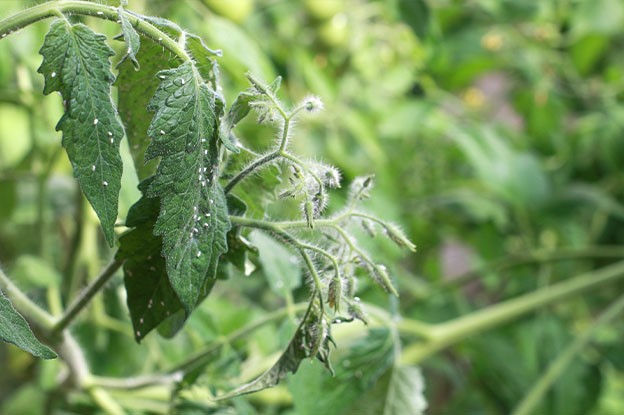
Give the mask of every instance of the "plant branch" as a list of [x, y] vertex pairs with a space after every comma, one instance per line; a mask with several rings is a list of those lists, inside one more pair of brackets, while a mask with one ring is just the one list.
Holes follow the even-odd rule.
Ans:
[[[66, 13], [71, 14], [90, 16], [116, 22], [119, 18], [119, 8], [108, 6], [91, 2], [74, 0], [65, 0], [63, 1], [51, 1], [34, 6], [19, 12], [14, 15], [0, 21], [0, 39], [4, 38], [12, 33], [38, 21], [52, 17], [57, 17]], [[137, 31], [147, 37], [160, 44], [184, 61], [190, 61], [191, 59], [183, 47], [173, 39], [153, 25], [135, 14], [123, 10], [121, 11]]]
[[121, 266], [123, 264], [123, 260], [113, 259], [88, 287], [84, 290], [65, 311], [61, 318], [56, 322], [51, 330], [53, 334], [58, 333], [65, 329], [75, 318], [110, 279]]
[[600, 258], [624, 258], [624, 247], [620, 246], [610, 246], [591, 246], [580, 248], [563, 248], [555, 251], [541, 249], [533, 251], [521, 256], [515, 256], [507, 257], [489, 262], [478, 268], [464, 273], [444, 283], [442, 287], [457, 286], [470, 281], [488, 271], [496, 271], [498, 272], [512, 268], [536, 263], [540, 264], [545, 263], [569, 260]]
[[30, 324], [34, 324], [43, 329], [48, 330], [54, 325], [54, 317], [26, 296], [7, 276], [0, 267], [0, 288], [11, 301], [16, 310], [25, 317]]
[[409, 364], [417, 364], [429, 356], [447, 347], [467, 338], [509, 322], [523, 315], [542, 307], [567, 298], [573, 295], [585, 292], [615, 281], [624, 277], [624, 260], [595, 271], [589, 272], [559, 283], [486, 308], [452, 320], [447, 322], [431, 326], [431, 336], [429, 341], [420, 341], [406, 347], [403, 352], [402, 360]]
[[548, 368], [514, 410], [511, 415], [530, 415], [535, 410], [539, 403], [575, 357], [592, 339], [600, 328], [607, 324], [620, 315], [624, 310], [624, 296], [621, 296], [618, 300], [614, 302], [580, 335], [550, 364]]
[[102, 388], [111, 389], [134, 390], [157, 385], [171, 385], [182, 380], [182, 372], [176, 372], [158, 375], [146, 375], [133, 377], [119, 378], [115, 378], [95, 376], [91, 376], [91, 384]]
[[240, 172], [227, 183], [224, 188], [224, 193], [229, 193], [239, 182], [259, 168], [263, 166], [280, 157], [280, 151], [274, 151], [263, 156], [257, 159]]

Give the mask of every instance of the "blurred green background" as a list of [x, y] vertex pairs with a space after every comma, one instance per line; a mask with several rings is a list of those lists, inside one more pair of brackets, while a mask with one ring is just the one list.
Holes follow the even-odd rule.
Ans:
[[[361, 298], [414, 319], [437, 323], [606, 265], [624, 256], [624, 2], [620, 0], [228, 0], [129, 0], [129, 8], [144, 14], [164, 16], [203, 38], [210, 47], [224, 51], [219, 61], [227, 103], [247, 86], [245, 71], [269, 81], [282, 75], [281, 97], [295, 103], [309, 93], [320, 96], [326, 106], [322, 114], [299, 122], [294, 148], [307, 157], [326, 160], [340, 168], [347, 184], [357, 175], [376, 174], [376, 187], [367, 206], [372, 212], [399, 223], [418, 247], [418, 253], [406, 255], [378, 238], [366, 243], [394, 274], [401, 294], [399, 303], [390, 302], [376, 285], [362, 280]], [[43, 79], [35, 72], [41, 60], [37, 52], [50, 22], [43, 22], [0, 42], [0, 261], [19, 285], [55, 312], [85, 277], [95, 275], [111, 253], [103, 245], [96, 219], [80, 197], [54, 126], [62, 111], [58, 96], [42, 97]], [[508, 414], [538, 379], [546, 367], [624, 289], [622, 283], [549, 307], [504, 327], [466, 341], [422, 362], [430, 414]], [[133, 344], [119, 278], [90, 309], [90, 322], [75, 329], [98, 373], [114, 376], [161, 369], [206, 342], [230, 332], [281, 304], [281, 296], [268, 290], [263, 279], [238, 277], [220, 284], [179, 337], [170, 342], [151, 337], [141, 346]], [[620, 318], [601, 332], [570, 365], [535, 413], [566, 415], [618, 415], [624, 413], [624, 320]], [[58, 398], [54, 393], [58, 362], [38, 364], [12, 347], [0, 345], [0, 414], [33, 413]], [[248, 359], [263, 362], [283, 345], [291, 328], [286, 324], [262, 328], [243, 344], [229, 345], [209, 368], [205, 383], [222, 384], [242, 374], [237, 358], [244, 348]], [[319, 373], [305, 366], [299, 375], [273, 391], [238, 400], [233, 413], [318, 414], [301, 389]], [[247, 119], [237, 133], [253, 150], [270, 146], [273, 130]], [[120, 216], [139, 198], [130, 157], [126, 156]], [[1, 1], [0, 18], [31, 4], [27, 1]], [[92, 27], [112, 37], [118, 33], [114, 25], [92, 21]], [[317, 403], [323, 399], [322, 379], [308, 392]], [[337, 190], [332, 206], [338, 206], [345, 193]], [[80, 397], [76, 397], [71, 408], [80, 408]]]

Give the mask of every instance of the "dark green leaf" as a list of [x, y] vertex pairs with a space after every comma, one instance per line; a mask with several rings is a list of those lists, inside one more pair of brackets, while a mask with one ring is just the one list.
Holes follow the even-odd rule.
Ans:
[[[166, 319], [183, 309], [182, 305], [170, 284], [167, 276], [165, 260], [161, 255], [162, 249], [162, 237], [153, 235], [153, 229], [159, 213], [160, 202], [158, 198], [149, 199], [144, 196], [129, 210], [126, 226], [135, 228], [120, 237], [119, 241], [120, 247], [116, 257], [125, 260], [123, 268], [124, 272], [124, 281], [127, 293], [127, 302], [134, 329], [135, 339], [139, 341]], [[148, 179], [141, 183], [140, 189], [144, 192], [153, 179]]]
[[191, 63], [187, 62], [177, 68], [158, 72], [161, 82], [148, 108], [156, 113], [147, 133], [153, 139], [147, 149], [146, 160], [161, 158], [157, 174], [147, 190], [147, 197], [161, 199], [160, 214], [155, 224], [154, 233], [163, 237], [163, 254], [166, 260], [168, 278], [187, 312], [191, 312], [199, 301], [206, 293], [201, 291], [208, 286], [207, 280], [215, 277], [219, 256], [228, 250], [226, 235], [231, 226], [228, 215], [226, 197], [218, 181], [219, 168], [218, 149], [218, 123], [222, 114], [218, 112], [222, 105], [217, 102], [219, 98], [203, 81]]
[[28, 352], [37, 357], [45, 359], [51, 359], [58, 356], [46, 346], [39, 342], [34, 335], [25, 319], [16, 311], [8, 298], [0, 290], [0, 339], [4, 341], [15, 345], [21, 349]]
[[[183, 326], [189, 315], [184, 309], [169, 281], [167, 273], [165, 260], [162, 256], [162, 238], [153, 234], [154, 227], [159, 214], [160, 198], [148, 198], [144, 196], [129, 210], [126, 226], [135, 228], [120, 237], [119, 241], [120, 247], [116, 257], [124, 260], [124, 281], [127, 293], [127, 302], [133, 324], [135, 337], [138, 342], [157, 326], [160, 334], [165, 337], [173, 337]], [[211, 278], [206, 280], [206, 285], [202, 290], [203, 295], [200, 300], [204, 298], [210, 292], [215, 280]], [[139, 188], [144, 193], [154, 179], [150, 178], [140, 184]]]
[[[222, 257], [222, 262], [225, 264], [230, 263], [236, 267], [243, 273], [245, 270], [245, 264], [247, 257], [247, 252], [256, 249], [241, 234], [241, 227], [234, 227], [227, 233], [228, 246], [228, 250]], [[240, 199], [232, 194], [227, 194], [227, 200], [228, 210], [231, 215], [244, 216], [247, 210], [246, 204]]]
[[115, 54], [105, 43], [106, 37], [93, 31], [83, 24], [70, 25], [66, 20], [58, 20], [53, 23], [40, 51], [43, 61], [38, 71], [45, 76], [44, 94], [60, 91], [65, 104], [65, 113], [57, 125], [57, 129], [63, 131], [63, 143], [74, 169], [74, 174], [87, 198], [100, 219], [108, 243], [112, 246], [114, 239], [114, 226], [117, 216], [122, 166], [119, 150], [120, 142], [124, 135], [124, 131], [111, 98], [111, 87], [114, 77], [110, 70], [109, 57]]
[[125, 126], [131, 154], [133, 158], [135, 169], [139, 180], [143, 180], [155, 174], [157, 167], [157, 161], [146, 162], [144, 158], [145, 152], [150, 141], [147, 132], [152, 116], [147, 107], [159, 84], [159, 80], [157, 76], [158, 71], [177, 66], [181, 63], [177, 61], [169, 54], [164, 54], [161, 46], [153, 42], [145, 40], [137, 56], [137, 60], [141, 66], [141, 70], [137, 71], [127, 62], [120, 65], [118, 78], [116, 83], [118, 91], [118, 103], [120, 114]]
[[416, 35], [422, 38], [427, 35], [429, 23], [429, 8], [425, 0], [398, 0], [398, 7], [401, 18], [409, 25]]
[[121, 5], [118, 9], [118, 15], [122, 31], [123, 36], [126, 43], [127, 47], [126, 53], [120, 63], [124, 61], [129, 57], [134, 67], [137, 71], [140, 69], [140, 65], [135, 55], [139, 52], [140, 46], [140, 38], [138, 34], [130, 22], [127, 18]]

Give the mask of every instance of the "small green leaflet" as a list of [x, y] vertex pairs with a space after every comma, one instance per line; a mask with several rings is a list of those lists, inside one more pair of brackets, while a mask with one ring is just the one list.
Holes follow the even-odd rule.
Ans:
[[206, 294], [202, 292], [207, 280], [215, 277], [219, 256], [227, 250], [227, 233], [231, 226], [228, 215], [226, 197], [218, 181], [219, 173], [218, 124], [223, 112], [223, 102], [205, 83], [189, 61], [176, 68], [159, 72], [158, 76], [161, 82], [148, 108], [156, 113], [147, 132], [152, 140], [145, 155], [146, 161], [161, 157], [157, 174], [147, 190], [147, 197], [161, 199], [160, 214], [155, 224], [154, 233], [163, 237], [163, 254], [166, 260], [168, 278], [188, 314]]
[[331, 338], [329, 326], [325, 323], [318, 307], [318, 302], [313, 298], [306, 313], [285, 350], [274, 365], [252, 381], [218, 397], [217, 400], [223, 400], [246, 394], [257, 392], [275, 386], [290, 373], [296, 373], [302, 361], [308, 357], [319, 359], [330, 372], [334, 373], [329, 361], [329, 343], [334, 343]]
[[187, 33], [185, 35], [185, 49], [192, 55], [195, 67], [201, 75], [205, 82], [211, 82], [216, 87], [218, 80], [218, 68], [214, 59], [213, 58], [221, 55], [221, 51], [216, 51], [209, 48], [199, 36]]
[[308, 350], [304, 345], [306, 342], [306, 327], [307, 323], [305, 319], [297, 329], [292, 339], [283, 353], [275, 364], [261, 375], [252, 381], [224, 395], [218, 397], [218, 400], [223, 400], [246, 394], [257, 392], [275, 386], [291, 372], [295, 373], [304, 359], [309, 356]]
[[227, 149], [235, 153], [239, 153], [241, 151], [236, 147], [235, 140], [232, 136], [232, 130], [236, 125], [240, 121], [248, 115], [251, 109], [249, 103], [253, 100], [254, 96], [252, 93], [244, 91], [239, 94], [224, 118], [221, 128], [220, 137], [223, 144]]
[[135, 55], [139, 52], [140, 46], [140, 37], [128, 19], [121, 5], [118, 9], [118, 14], [123, 36], [127, 46], [126, 53], [120, 63], [121, 64], [129, 57], [134, 67], [137, 71], [140, 69], [140, 65]]
[[0, 290], [0, 339], [4, 341], [15, 345], [21, 349], [28, 352], [37, 357], [45, 359], [51, 359], [58, 356], [46, 346], [38, 341], [32, 332], [25, 319], [16, 311], [8, 298]]
[[43, 61], [38, 71], [45, 77], [44, 95], [56, 91], [60, 92], [64, 101], [65, 111], [56, 128], [63, 131], [62, 141], [73, 167], [74, 173], [84, 193], [101, 221], [106, 239], [111, 247], [114, 242], [114, 226], [117, 216], [122, 166], [122, 161], [119, 152], [120, 142], [124, 135], [124, 131], [111, 98], [111, 87], [114, 77], [110, 70], [109, 58], [115, 54], [105, 43], [106, 37], [93, 31], [83, 24], [70, 25], [65, 19], [53, 22], [40, 51]]
[[159, 84], [159, 80], [157, 76], [158, 71], [175, 67], [181, 63], [168, 54], [163, 54], [162, 47], [156, 43], [145, 39], [140, 50], [136, 57], [142, 69], [137, 71], [129, 62], [125, 62], [119, 66], [119, 74], [116, 83], [118, 87], [118, 106], [121, 118], [125, 126], [129, 145], [135, 168], [139, 180], [143, 180], [155, 174], [158, 164], [156, 160], [146, 163], [144, 159], [145, 151], [150, 141], [147, 132], [153, 115], [146, 109]]

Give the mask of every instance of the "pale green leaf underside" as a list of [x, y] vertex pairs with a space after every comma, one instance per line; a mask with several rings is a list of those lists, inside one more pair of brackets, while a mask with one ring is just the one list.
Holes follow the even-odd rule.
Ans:
[[4, 341], [15, 345], [21, 349], [26, 351], [37, 357], [45, 359], [51, 359], [57, 356], [54, 352], [37, 340], [24, 318], [16, 311], [7, 297], [0, 290], [0, 339]]
[[401, 415], [405, 414], [422, 415], [427, 406], [426, 400], [424, 396], [424, 383], [421, 372], [418, 368], [411, 366], [398, 366], [393, 369], [385, 403], [383, 415]]
[[123, 36], [126, 43], [127, 48], [126, 53], [122, 61], [129, 58], [133, 64], [136, 70], [140, 70], [140, 65], [137, 60], [136, 55], [139, 51], [140, 47], [140, 39], [139, 35], [134, 28], [128, 19], [123, 11], [123, 7], [120, 6], [118, 9], [118, 15], [120, 24], [122, 31]]
[[227, 251], [226, 235], [231, 226], [228, 215], [226, 199], [218, 180], [218, 124], [223, 107], [216, 94], [207, 86], [188, 61], [177, 68], [159, 72], [158, 76], [161, 82], [149, 106], [155, 114], [147, 133], [152, 140], [145, 155], [146, 161], [159, 157], [161, 158], [156, 177], [148, 188], [147, 197], [161, 197], [160, 213], [153, 232], [163, 237], [163, 255], [166, 259], [167, 273], [171, 284], [188, 313], [192, 310], [203, 295], [207, 279], [214, 278], [220, 254]]
[[301, 270], [296, 257], [287, 248], [265, 233], [258, 231], [254, 231], [249, 236], [251, 243], [258, 249], [259, 259], [262, 265], [263, 270], [271, 288], [275, 292], [282, 295], [293, 290], [301, 285]]
[[38, 71], [45, 77], [44, 94], [59, 91], [64, 99], [65, 112], [56, 127], [63, 132], [63, 143], [73, 167], [74, 173], [84, 193], [101, 221], [106, 239], [112, 247], [114, 240], [114, 226], [117, 216], [122, 167], [119, 147], [124, 131], [111, 98], [111, 87], [114, 77], [110, 70], [110, 57], [115, 53], [105, 44], [106, 37], [93, 31], [83, 24], [70, 25], [65, 19], [53, 22], [40, 51], [43, 61]]

